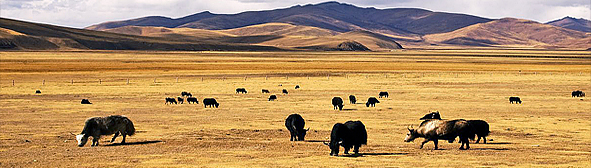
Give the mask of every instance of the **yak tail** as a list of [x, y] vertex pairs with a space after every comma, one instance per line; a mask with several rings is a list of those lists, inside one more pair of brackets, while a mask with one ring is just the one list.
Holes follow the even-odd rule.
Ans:
[[128, 119], [127, 118], [126, 129], [126, 134], [130, 136], [134, 135], [135, 133], [135, 128], [132, 121]]

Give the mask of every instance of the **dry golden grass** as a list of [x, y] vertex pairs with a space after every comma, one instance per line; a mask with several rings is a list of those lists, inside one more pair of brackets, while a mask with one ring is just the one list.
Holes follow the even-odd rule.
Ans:
[[[591, 93], [591, 60], [588, 52], [559, 51], [499, 50], [404, 51], [395, 52], [174, 52], [120, 52], [100, 51], [68, 52], [0, 52], [0, 167], [273, 167], [462, 167], [502, 167], [509, 166], [532, 167], [589, 167], [591, 163], [591, 101], [586, 98], [570, 98], [570, 92], [578, 89]], [[433, 150], [433, 143], [427, 143], [424, 149], [417, 149], [422, 138], [412, 143], [403, 143], [408, 125], [420, 123], [419, 118], [430, 110], [439, 110], [446, 119], [482, 119], [488, 121], [492, 131], [489, 144], [471, 144], [471, 150], [458, 150], [459, 143], [440, 142], [440, 150]], [[135, 124], [138, 134], [128, 138], [129, 145], [110, 145], [108, 136], [102, 138], [100, 147], [77, 147], [71, 132], [79, 134], [87, 117], [126, 114]], [[368, 145], [361, 148], [362, 157], [330, 157], [328, 148], [320, 142], [326, 140], [334, 123], [360, 119], [366, 126], [369, 134]], [[300, 113], [306, 120], [306, 126], [312, 130], [306, 138], [309, 142], [290, 142], [288, 132], [284, 126], [284, 120], [290, 113]], [[333, 111], [329, 100], [335, 96], [343, 97], [348, 103], [347, 95], [354, 94], [362, 102], [370, 96], [377, 96], [378, 91], [387, 91], [391, 94], [373, 109], [360, 104], [346, 104], [343, 111]], [[219, 109], [203, 108], [202, 104], [164, 105], [164, 97], [180, 96], [180, 91], [188, 91], [201, 100], [207, 97], [215, 97], [221, 104]], [[279, 96], [276, 102], [265, 101], [269, 95], [259, 93], [264, 88]], [[520, 96], [524, 102], [520, 105], [509, 104], [508, 96]], [[236, 87], [245, 87], [249, 94], [235, 94]], [[93, 105], [80, 105], [81, 98], [89, 98]], [[291, 91], [289, 95], [278, 94], [285, 88]], [[302, 89], [294, 90], [294, 85], [300, 85]], [[33, 94], [38, 88], [43, 94]]]

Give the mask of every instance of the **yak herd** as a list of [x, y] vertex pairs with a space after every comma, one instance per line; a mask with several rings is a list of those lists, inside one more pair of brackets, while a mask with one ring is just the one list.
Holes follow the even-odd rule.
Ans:
[[[474, 143], [478, 143], [482, 139], [483, 143], [487, 143], [486, 137], [490, 134], [488, 122], [481, 120], [470, 120], [458, 119], [448, 120], [442, 119], [439, 111], [434, 111], [423, 116], [418, 120], [423, 120], [416, 129], [411, 126], [407, 128], [408, 132], [404, 140], [406, 142], [411, 142], [417, 138], [424, 138], [420, 146], [421, 150], [426, 142], [433, 141], [434, 145], [434, 149], [438, 149], [438, 140], [447, 140], [450, 144], [459, 136], [460, 149], [465, 150], [470, 148], [469, 141], [478, 138]], [[80, 147], [85, 145], [89, 137], [93, 137], [93, 141], [92, 146], [97, 146], [101, 135], [108, 135], [115, 134], [111, 140], [112, 143], [120, 134], [123, 138], [121, 143], [125, 143], [126, 136], [134, 135], [135, 131], [133, 123], [127, 117], [118, 115], [103, 117], [95, 117], [87, 119], [82, 132], [75, 136]], [[360, 146], [367, 144], [367, 132], [364, 124], [360, 121], [347, 121], [347, 122], [334, 124], [331, 133], [329, 142], [323, 142], [331, 149], [330, 156], [338, 156], [340, 146], [344, 147], [344, 153], [349, 155], [349, 151], [352, 147], [354, 153], [358, 154]], [[285, 125], [290, 134], [290, 141], [304, 141], [306, 134], [310, 128], [304, 130], [305, 124], [305, 120], [300, 114], [291, 114], [285, 120]], [[199, 102], [190, 92], [183, 91], [177, 99], [169, 97], [165, 98], [165, 104], [183, 104], [185, 98], [188, 104], [198, 104]], [[333, 109], [343, 110], [344, 102], [341, 97], [333, 97], [332, 101]], [[204, 98], [202, 102], [207, 109], [208, 106], [219, 108], [219, 103], [213, 98]], [[380, 103], [378, 99], [374, 97], [369, 97], [366, 103], [367, 107], [375, 107], [375, 103]], [[509, 97], [510, 104], [517, 103], [522, 104], [520, 97]], [[572, 92], [572, 97], [584, 97], [585, 93], [579, 90]], [[246, 88], [236, 88], [236, 94], [248, 94]], [[357, 98], [353, 95], [349, 95], [349, 100], [350, 104], [357, 104]], [[388, 98], [388, 92], [383, 91], [378, 94], [379, 98], [383, 97]], [[277, 95], [270, 95], [268, 100], [272, 101], [277, 99]], [[261, 89], [262, 94], [271, 92], [266, 89]], [[287, 90], [283, 89], [282, 94], [288, 94]], [[296, 85], [295, 89], [300, 89], [300, 85]], [[84, 99], [82, 103], [85, 104], [88, 100]]]

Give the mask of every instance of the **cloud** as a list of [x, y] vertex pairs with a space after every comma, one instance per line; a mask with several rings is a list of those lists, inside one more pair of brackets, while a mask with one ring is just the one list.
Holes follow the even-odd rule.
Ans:
[[[34, 0], [2, 0], [0, 4], [0, 16], [8, 18], [80, 28], [107, 21], [123, 20], [147, 16], [164, 16], [176, 18], [204, 11], [228, 14], [257, 10], [267, 10], [279, 8], [284, 8], [296, 5], [313, 4], [324, 2], [320, 0], [295, 0], [289, 1], [277, 0], [163, 0]], [[545, 22], [567, 16], [591, 19], [591, 5], [589, 0], [557, 0], [551, 1], [541, 0], [415, 0], [342, 0], [342, 2], [364, 7], [389, 8], [408, 7], [428, 9], [434, 11], [461, 13], [491, 18], [513, 17]]]

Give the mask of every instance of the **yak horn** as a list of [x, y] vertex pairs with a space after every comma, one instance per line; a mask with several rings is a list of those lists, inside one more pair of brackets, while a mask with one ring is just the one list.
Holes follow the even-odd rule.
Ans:
[[325, 142], [323, 142], [323, 144], [329, 146], [329, 143]]
[[71, 132], [70, 133], [70, 134], [75, 136], [77, 135]]
[[308, 129], [305, 130], [308, 131], [310, 130], [310, 126]]

